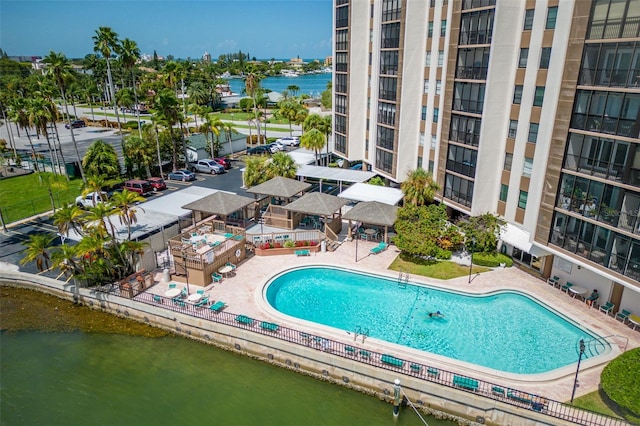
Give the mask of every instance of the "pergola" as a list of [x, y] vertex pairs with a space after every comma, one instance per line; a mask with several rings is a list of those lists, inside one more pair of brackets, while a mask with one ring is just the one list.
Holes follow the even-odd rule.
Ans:
[[384, 226], [384, 241], [388, 243], [388, 228], [394, 224], [396, 220], [398, 207], [376, 201], [370, 201], [366, 202], [361, 202], [354, 206], [351, 210], [344, 214], [344, 219], [349, 219], [348, 238], [351, 238], [351, 222], [354, 221], [380, 226]]
[[[324, 218], [325, 227], [324, 232], [326, 237], [328, 226], [336, 234], [340, 232], [342, 220], [341, 209], [344, 205], [348, 204], [348, 200], [342, 199], [333, 195], [316, 192], [306, 194], [282, 208], [292, 212], [304, 213], [303, 214], [320, 216]], [[329, 222], [328, 218], [331, 218], [331, 222]]]
[[245, 226], [247, 219], [246, 208], [256, 202], [253, 199], [235, 194], [220, 191], [182, 206], [185, 209], [193, 210], [194, 223], [198, 223], [205, 218], [212, 215], [219, 215], [226, 224], [227, 222], [227, 217], [240, 210], [241, 214], [238, 220]]

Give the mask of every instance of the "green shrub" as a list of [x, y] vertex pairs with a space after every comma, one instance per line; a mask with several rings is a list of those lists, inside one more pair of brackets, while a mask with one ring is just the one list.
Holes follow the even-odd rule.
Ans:
[[503, 254], [499, 253], [473, 253], [473, 263], [480, 266], [493, 267], [498, 267], [503, 262], [507, 267], [511, 267], [513, 264], [513, 260], [509, 257]]
[[284, 243], [284, 247], [287, 248], [294, 248], [296, 246], [295, 241], [291, 240], [286, 240]]
[[635, 417], [640, 416], [640, 348], [635, 348], [624, 353], [609, 363], [604, 369], [601, 375], [601, 385], [603, 390], [608, 397], [622, 408], [629, 411]]
[[137, 121], [127, 121], [126, 123], [122, 125], [123, 130], [124, 129], [128, 129], [133, 130], [138, 128], [138, 124]]

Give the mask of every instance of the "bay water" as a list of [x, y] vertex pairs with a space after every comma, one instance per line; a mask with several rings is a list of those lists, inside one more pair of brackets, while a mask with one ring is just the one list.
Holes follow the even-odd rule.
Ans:
[[[306, 74], [295, 77], [287, 77], [281, 76], [264, 78], [260, 83], [261, 87], [280, 93], [292, 85], [300, 88], [296, 95], [307, 94], [313, 97], [319, 97], [322, 92], [326, 90], [327, 84], [332, 80], [332, 73], [319, 73], [317, 74]], [[232, 91], [242, 95], [245, 87], [243, 79], [235, 78], [229, 80], [229, 84]]]

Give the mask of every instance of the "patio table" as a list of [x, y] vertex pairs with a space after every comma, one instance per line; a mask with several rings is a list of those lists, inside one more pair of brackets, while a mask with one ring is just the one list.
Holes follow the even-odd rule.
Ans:
[[187, 299], [190, 302], [195, 303], [199, 302], [202, 298], [203, 295], [198, 293], [194, 293], [194, 294], [189, 295]]
[[578, 296], [582, 297], [583, 298], [587, 291], [587, 289], [579, 286], [575, 286], [569, 287], [569, 292], [571, 292], [573, 297]]
[[227, 265], [220, 268], [218, 272], [226, 277], [227, 277], [227, 274], [231, 272], [234, 269], [230, 266]]
[[165, 292], [165, 296], [169, 298], [173, 298], [176, 297], [181, 294], [181, 289], [177, 288], [174, 288], [170, 289]]

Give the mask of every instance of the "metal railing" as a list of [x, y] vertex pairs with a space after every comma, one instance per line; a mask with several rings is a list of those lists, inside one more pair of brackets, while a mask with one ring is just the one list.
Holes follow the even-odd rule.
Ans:
[[[416, 378], [483, 397], [573, 423], [588, 426], [623, 426], [630, 425], [627, 421], [586, 410], [558, 401], [498, 384], [477, 379], [417, 362], [400, 358], [392, 354], [374, 351], [357, 346], [357, 334], [353, 343], [346, 343], [279, 325], [274, 323], [227, 311], [212, 311], [210, 305], [197, 306], [184, 300], [172, 299], [142, 291], [136, 294], [133, 299], [140, 302], [161, 307], [167, 310], [242, 329], [327, 353], [379, 368], [396, 372]], [[113, 294], [121, 293], [117, 285], [100, 289]], [[361, 334], [362, 342], [368, 336]]]

